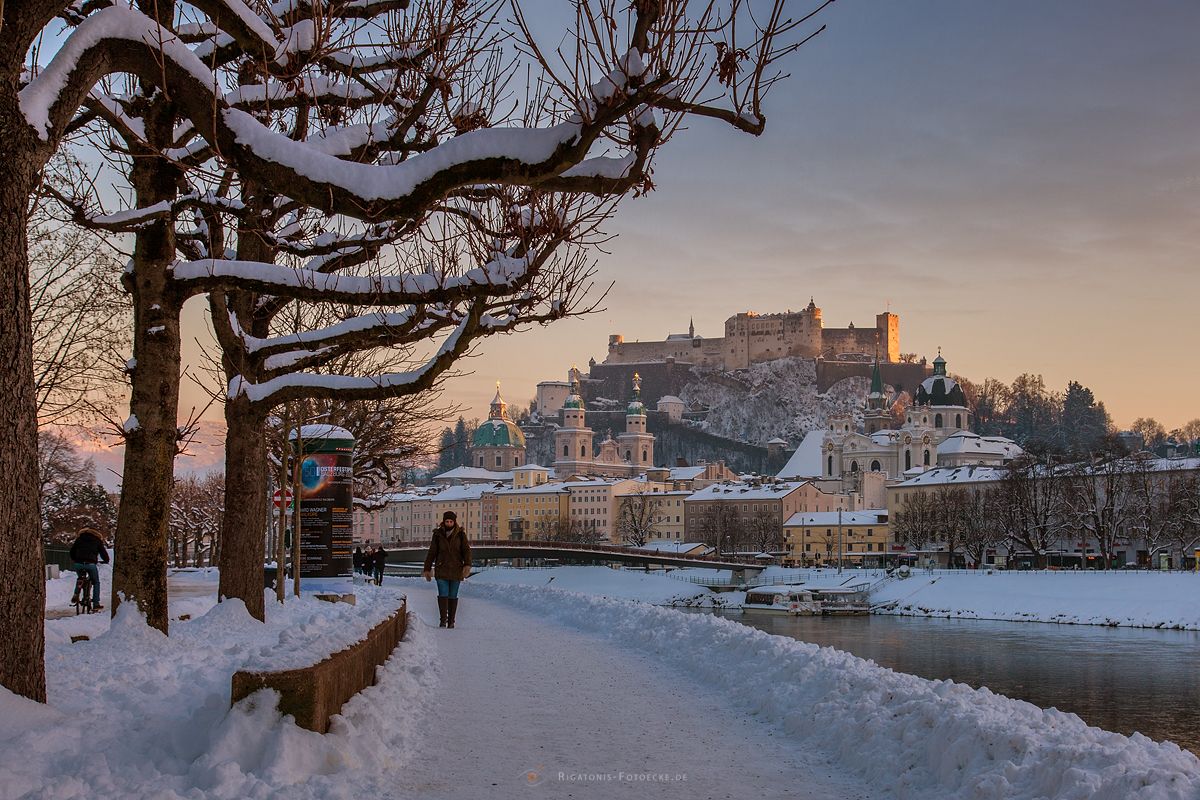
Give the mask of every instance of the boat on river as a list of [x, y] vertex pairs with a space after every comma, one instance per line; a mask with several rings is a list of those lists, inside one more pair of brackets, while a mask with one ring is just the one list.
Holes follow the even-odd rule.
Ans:
[[813, 588], [809, 589], [814, 601], [820, 608], [820, 614], [828, 616], [856, 616], [867, 615], [871, 612], [866, 586], [861, 586]]
[[748, 589], [741, 608], [744, 613], [759, 614], [774, 614], [798, 616], [817, 616], [823, 612], [809, 589], [799, 585], [769, 585]]

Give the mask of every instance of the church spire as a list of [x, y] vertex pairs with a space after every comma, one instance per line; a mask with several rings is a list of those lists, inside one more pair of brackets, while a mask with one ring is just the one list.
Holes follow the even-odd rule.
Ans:
[[496, 420], [507, 419], [507, 405], [501, 396], [500, 389], [500, 382], [496, 381], [496, 393], [491, 403], [490, 408], [489, 419]]
[[694, 325], [694, 317], [689, 317], [689, 338], [695, 338]]
[[938, 350], [938, 354], [933, 363], [933, 375], [938, 376], [947, 376], [946, 365], [946, 360], [942, 357], [941, 348], [939, 345]]

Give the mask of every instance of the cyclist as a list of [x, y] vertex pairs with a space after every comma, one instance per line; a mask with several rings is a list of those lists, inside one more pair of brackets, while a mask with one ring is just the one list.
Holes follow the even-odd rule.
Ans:
[[[109, 563], [109, 556], [100, 533], [89, 527], [83, 527], [68, 553], [74, 562], [74, 569], [81, 579], [85, 575], [90, 578], [93, 598], [93, 610], [99, 610], [103, 608], [100, 601], [100, 583], [97, 562]], [[80, 601], [78, 582], [71, 603], [75, 604]]]

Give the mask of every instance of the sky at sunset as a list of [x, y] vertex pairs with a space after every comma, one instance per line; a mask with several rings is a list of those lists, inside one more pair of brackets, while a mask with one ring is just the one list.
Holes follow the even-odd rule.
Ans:
[[[975, 380], [1040, 371], [1054, 389], [1075, 378], [1093, 389], [1121, 426], [1138, 416], [1155, 416], [1169, 428], [1200, 415], [1200, 372], [1194, 364], [1200, 340], [1194, 313], [1200, 291], [1200, 68], [1200, 4], [1193, 2], [872, 2], [841, 0], [822, 15], [829, 29], [791, 58], [792, 78], [768, 99], [768, 132], [760, 140], [700, 122], [662, 150], [655, 167], [656, 192], [624, 204], [611, 228], [619, 237], [599, 263], [600, 279], [616, 282], [602, 313], [487, 343], [448, 388], [452, 399], [483, 415], [497, 379], [511, 404], [526, 402], [540, 379], [562, 379], [571, 364], [603, 359], [609, 333], [646, 341], [686, 329], [691, 316], [700, 335], [720, 336], [725, 317], [742, 310], [768, 312], [802, 308], [813, 295], [830, 327], [869, 325], [886, 304], [901, 317], [901, 349], [932, 357], [940, 345], [953, 370]], [[188, 306], [190, 334], [206, 341], [201, 302]], [[184, 407], [203, 401], [186, 381]]]

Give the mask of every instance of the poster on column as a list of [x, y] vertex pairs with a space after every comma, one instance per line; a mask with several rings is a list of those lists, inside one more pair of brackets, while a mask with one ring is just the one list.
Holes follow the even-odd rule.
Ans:
[[353, 460], [354, 440], [352, 434], [340, 428], [326, 425], [310, 425], [301, 429], [300, 443], [293, 440], [294, 449], [299, 444], [303, 454], [300, 466], [299, 520], [300, 524], [300, 578], [333, 578], [350, 576], [352, 568], [352, 540]]

